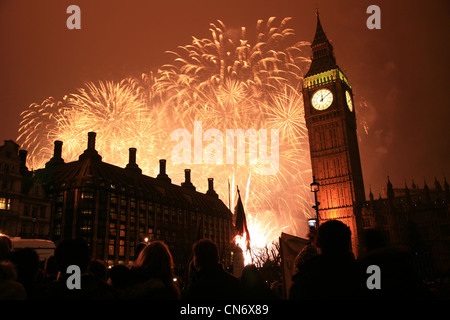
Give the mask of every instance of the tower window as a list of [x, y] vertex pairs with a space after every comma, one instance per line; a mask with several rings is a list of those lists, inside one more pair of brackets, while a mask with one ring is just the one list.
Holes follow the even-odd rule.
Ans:
[[10, 210], [11, 208], [11, 199], [3, 197], [1, 197], [0, 200], [0, 210]]

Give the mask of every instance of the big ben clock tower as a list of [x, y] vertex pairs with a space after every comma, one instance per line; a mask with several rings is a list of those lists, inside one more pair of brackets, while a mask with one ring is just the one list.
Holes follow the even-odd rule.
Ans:
[[326, 37], [317, 12], [317, 27], [314, 39], [311, 46], [313, 55], [310, 68], [303, 80], [303, 94], [306, 125], [308, 130], [311, 160], [313, 176], [320, 186], [317, 197], [319, 203], [319, 219], [320, 223], [333, 219], [341, 221], [351, 228], [352, 236], [353, 253], [358, 254], [358, 233], [360, 211], [365, 200], [365, 193], [357, 137], [355, 110], [351, 85], [345, 75], [337, 64], [333, 52], [333, 46]]

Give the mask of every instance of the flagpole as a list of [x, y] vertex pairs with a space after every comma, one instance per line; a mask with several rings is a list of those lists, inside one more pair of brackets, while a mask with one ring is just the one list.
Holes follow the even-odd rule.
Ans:
[[228, 178], [228, 194], [229, 202], [228, 200], [229, 204], [229, 209], [231, 212], [231, 208], [230, 193], [230, 178]]

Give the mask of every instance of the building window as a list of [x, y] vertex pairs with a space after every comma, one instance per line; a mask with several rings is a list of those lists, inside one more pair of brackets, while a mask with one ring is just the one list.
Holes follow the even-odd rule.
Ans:
[[121, 237], [125, 237], [125, 226], [124, 224], [120, 224], [120, 232], [119, 236]]
[[116, 236], [116, 224], [114, 223], [110, 223], [109, 230], [110, 228], [110, 236]]
[[89, 225], [83, 225], [85, 226], [81, 226], [81, 228], [80, 228], [83, 233], [85, 233], [85, 234], [90, 232], [91, 228], [91, 226]]
[[81, 209], [81, 214], [85, 216], [90, 216], [92, 214], [92, 210], [90, 209]]
[[172, 214], [171, 221], [172, 223], [176, 223], [177, 221], [177, 212], [175, 208], [172, 208], [171, 211], [171, 216]]
[[57, 223], [59, 224], [55, 224], [54, 231], [54, 235], [56, 236], [60, 236], [61, 234], [61, 224]]
[[25, 216], [29, 216], [30, 214], [30, 208], [28, 204], [24, 204], [24, 210], [23, 215]]
[[110, 219], [115, 220], [117, 219], [117, 213], [115, 208], [113, 207], [111, 207], [110, 210]]
[[61, 193], [57, 195], [56, 199], [56, 203], [63, 203], [64, 197], [62, 193]]
[[125, 242], [124, 240], [120, 240], [119, 245], [119, 256], [124, 256], [125, 254]]
[[118, 198], [117, 194], [111, 194], [110, 199], [111, 204], [117, 204], [118, 202]]
[[109, 241], [108, 254], [111, 256], [113, 256], [115, 252], [115, 241], [114, 239], [110, 239]]
[[0, 210], [11, 210], [11, 199], [3, 197], [0, 197]]
[[[57, 207], [55, 214], [55, 219], [62, 219], [63, 208], [61, 207]], [[27, 209], [27, 206], [26, 207]]]
[[93, 193], [91, 192], [82, 192], [81, 195], [81, 199], [93, 199], [94, 197]]
[[167, 222], [165, 223], [169, 222], [169, 211], [167, 206], [164, 206], [163, 215], [164, 213], [164, 222]]
[[128, 220], [125, 218], [127, 218], [126, 211], [122, 209], [120, 215], [120, 221], [124, 221]]
[[32, 216], [33, 218], [37, 218], [38, 217], [37, 213], [38, 211], [38, 207], [34, 206], [32, 206]]
[[45, 219], [46, 217], [46, 208], [47, 207], [43, 206], [40, 208], [40, 218]]

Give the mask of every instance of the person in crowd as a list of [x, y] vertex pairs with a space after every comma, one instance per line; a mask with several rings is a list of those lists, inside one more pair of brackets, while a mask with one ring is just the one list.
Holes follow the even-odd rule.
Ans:
[[131, 278], [132, 273], [129, 267], [123, 264], [120, 264], [113, 266], [109, 269], [107, 282], [114, 290], [115, 295], [117, 299], [127, 298], [127, 292], [132, 284], [132, 276]]
[[132, 284], [127, 292], [128, 298], [133, 299], [180, 299], [180, 291], [174, 280], [173, 265], [173, 259], [168, 247], [163, 241], [153, 241], [142, 249], [132, 268]]
[[362, 239], [365, 253], [359, 257], [360, 270], [362, 277], [368, 278], [367, 270], [369, 266], [374, 265], [378, 266], [380, 271], [380, 278], [379, 289], [370, 289], [366, 285], [363, 293], [363, 297], [369, 299], [421, 299], [432, 298], [431, 293], [417, 274], [412, 267], [413, 256], [410, 249], [405, 247], [388, 245], [380, 232], [374, 229], [369, 229], [364, 232]]
[[247, 300], [277, 300], [278, 298], [276, 295], [265, 282], [259, 270], [252, 264], [244, 267], [240, 280], [241, 280], [243, 292], [243, 298]]
[[240, 299], [243, 297], [242, 286], [240, 280], [234, 276], [226, 272], [219, 261], [219, 255], [217, 247], [215, 243], [208, 239], [203, 239], [196, 242], [193, 247], [193, 262], [196, 272], [183, 295], [183, 299], [192, 300], [205, 300]]
[[43, 272], [43, 284], [48, 283], [56, 280], [58, 275], [58, 270], [55, 258], [54, 255], [50, 256], [45, 260]]
[[38, 253], [34, 249], [30, 248], [23, 248], [13, 251], [10, 255], [10, 260], [15, 266], [17, 273], [17, 281], [21, 283], [24, 287], [26, 291], [27, 295], [27, 299], [32, 300], [38, 298], [40, 295], [42, 283], [42, 271], [40, 268], [40, 262]]
[[0, 238], [0, 261], [8, 260], [10, 255], [12, 251], [12, 244], [11, 240], [8, 236], [4, 235], [1, 235]]
[[[60, 242], [57, 246], [54, 254], [59, 274], [57, 280], [47, 285], [43, 293], [43, 299], [58, 300], [101, 300], [114, 298], [114, 293], [111, 287], [106, 282], [99, 279], [88, 272], [91, 260], [89, 253], [89, 248], [87, 242], [80, 237], [75, 239], [66, 239]], [[70, 288], [67, 284], [69, 279], [74, 273], [67, 273], [68, 267], [73, 265], [77, 266], [80, 271], [80, 288]]]
[[300, 299], [329, 298], [346, 299], [353, 298], [357, 298], [361, 289], [361, 281], [358, 267], [355, 258], [351, 251], [351, 231], [345, 224], [337, 220], [330, 220], [325, 222], [319, 227], [316, 245], [320, 250], [320, 254], [306, 261], [299, 270], [293, 277], [293, 284], [290, 289], [289, 294], [289, 299], [294, 300]]
[[316, 228], [310, 228], [310, 233], [309, 231], [308, 237], [309, 241], [308, 242], [298, 254], [295, 259], [294, 262], [294, 274], [298, 273], [305, 262], [316, 256], [317, 256], [316, 240], [317, 232]]
[[107, 276], [108, 271], [105, 263], [99, 260], [92, 260], [89, 266], [89, 272], [95, 277], [101, 280], [106, 282], [108, 277]]
[[7, 260], [0, 260], [0, 300], [26, 300], [27, 296], [26, 291], [24, 287], [20, 282], [16, 281], [17, 277], [17, 273], [15, 267], [13, 263]]
[[135, 257], [137, 258], [141, 252], [148, 244], [147, 242], [141, 242], [137, 244], [135, 252]]

